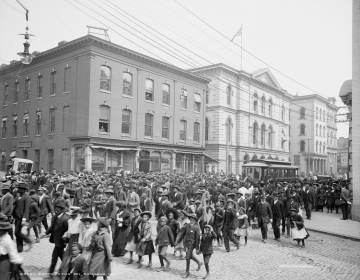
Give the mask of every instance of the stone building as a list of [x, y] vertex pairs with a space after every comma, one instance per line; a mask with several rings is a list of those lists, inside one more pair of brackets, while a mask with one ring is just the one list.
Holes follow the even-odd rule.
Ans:
[[338, 150], [337, 151], [337, 171], [338, 175], [345, 176], [343, 177], [348, 178], [349, 174], [349, 138], [340, 137], [337, 141]]
[[254, 159], [274, 159], [282, 161], [289, 161], [289, 155], [290, 103], [293, 97], [282, 88], [269, 69], [262, 69], [253, 73], [238, 70], [224, 64], [216, 64], [190, 70], [194, 73], [205, 77], [211, 80], [206, 98], [206, 111], [205, 128], [206, 150], [209, 155], [218, 161], [208, 164], [208, 171], [242, 174], [242, 164]]
[[292, 161], [295, 165], [299, 166], [299, 174], [303, 176], [312, 175], [335, 175], [337, 171], [337, 160], [336, 115], [337, 109], [334, 98], [325, 98], [316, 94], [311, 95], [295, 96], [291, 105], [291, 112], [290, 116], [291, 124], [291, 134], [290, 146]]
[[93, 36], [88, 35], [67, 43], [63, 42], [56, 47], [38, 54], [30, 65], [22, 65], [19, 61], [0, 68], [0, 82], [1, 130], [0, 149], [2, 166], [8, 160], [10, 153], [17, 151], [18, 156], [34, 160], [36, 169], [70, 171], [89, 170], [103, 172], [115, 171], [121, 168], [126, 170], [186, 172], [201, 171], [209, 158], [205, 155], [204, 115], [205, 105], [204, 99], [209, 80], [182, 69]]

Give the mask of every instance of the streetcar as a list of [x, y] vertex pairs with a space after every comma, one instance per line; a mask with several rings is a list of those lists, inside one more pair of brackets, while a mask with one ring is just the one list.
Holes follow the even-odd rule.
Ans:
[[243, 178], [250, 178], [254, 181], [262, 181], [266, 182], [270, 179], [275, 180], [290, 180], [294, 179], [298, 177], [298, 167], [291, 165], [291, 162], [287, 162], [283, 161], [267, 159], [257, 159], [244, 164], [242, 168], [243, 170]]

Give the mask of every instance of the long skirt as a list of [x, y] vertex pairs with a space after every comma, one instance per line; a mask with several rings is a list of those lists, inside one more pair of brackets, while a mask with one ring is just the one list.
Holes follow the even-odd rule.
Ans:
[[114, 237], [112, 249], [112, 254], [116, 257], [120, 256], [124, 256], [126, 252], [125, 248], [127, 243], [127, 236], [129, 232], [130, 227], [116, 227], [114, 235]]
[[73, 245], [77, 245], [79, 234], [72, 234], [70, 237], [68, 244], [65, 250], [61, 264], [59, 271], [60, 277], [60, 279], [64, 279], [71, 269], [71, 261], [73, 257], [75, 257], [73, 249], [74, 249]]
[[143, 242], [140, 242], [138, 247], [137, 251], [136, 251], [139, 256], [148, 255], [154, 254], [155, 250], [152, 239], [147, 241]]
[[93, 253], [90, 261], [88, 274], [90, 275], [99, 276], [109, 276], [111, 272], [111, 268], [110, 263], [106, 258], [105, 253], [105, 251], [98, 251], [100, 252], [95, 252]]
[[74, 259], [73, 260], [72, 268], [73, 266], [71, 273], [75, 275], [88, 275], [89, 271], [89, 266], [92, 255], [92, 252], [90, 251], [84, 250], [79, 256]]

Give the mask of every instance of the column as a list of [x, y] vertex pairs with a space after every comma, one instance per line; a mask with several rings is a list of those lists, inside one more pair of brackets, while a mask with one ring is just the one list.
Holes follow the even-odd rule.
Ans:
[[71, 146], [70, 151], [70, 169], [71, 171], [75, 171], [75, 147], [73, 146]]
[[139, 156], [140, 150], [138, 150], [140, 149], [136, 150], [135, 157], [135, 171], [139, 171]]
[[196, 171], [195, 170], [195, 155], [192, 155], [192, 172]]
[[172, 164], [171, 168], [173, 169], [174, 173], [176, 173], [176, 154], [174, 151], [172, 154]]
[[352, 51], [352, 109], [352, 119], [352, 173], [353, 179], [352, 183], [353, 189], [352, 217], [355, 221], [356, 220], [360, 221], [360, 110], [357, 109], [360, 107], [360, 0], [353, 0], [353, 9], [352, 26], [353, 30], [352, 37]]
[[104, 165], [105, 172], [108, 172], [109, 165], [108, 160], [109, 162], [109, 151], [107, 150], [105, 150], [105, 167]]
[[123, 169], [124, 167], [124, 151], [121, 151], [120, 154], [120, 164]]
[[86, 147], [85, 145], [85, 170], [88, 171], [92, 171], [92, 151], [91, 147], [87, 145]]

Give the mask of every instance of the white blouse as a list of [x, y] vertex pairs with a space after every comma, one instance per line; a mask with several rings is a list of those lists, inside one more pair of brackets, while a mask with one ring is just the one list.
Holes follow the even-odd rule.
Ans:
[[23, 259], [18, 252], [16, 246], [15, 242], [13, 241], [8, 233], [7, 233], [0, 237], [0, 255], [9, 255], [10, 262], [16, 264], [21, 264], [23, 261]]

